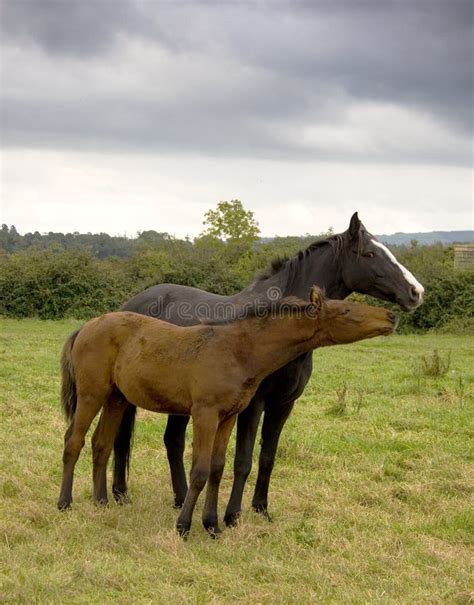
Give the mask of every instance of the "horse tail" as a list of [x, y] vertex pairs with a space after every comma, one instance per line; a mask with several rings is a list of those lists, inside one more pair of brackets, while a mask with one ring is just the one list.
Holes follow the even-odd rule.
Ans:
[[114, 464], [115, 468], [119, 468], [120, 462], [125, 463], [125, 467], [128, 475], [132, 450], [136, 415], [137, 409], [135, 405], [129, 403], [125, 411], [117, 434], [114, 443]]
[[71, 422], [75, 414], [77, 402], [77, 392], [72, 359], [72, 349], [75, 341], [81, 329], [78, 329], [68, 337], [64, 345], [61, 356], [61, 375], [62, 379], [61, 384], [61, 402], [63, 410], [67, 420]]

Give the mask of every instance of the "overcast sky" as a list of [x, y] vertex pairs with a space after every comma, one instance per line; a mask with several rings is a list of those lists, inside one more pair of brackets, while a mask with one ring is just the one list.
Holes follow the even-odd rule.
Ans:
[[191, 237], [201, 232], [203, 214], [220, 200], [239, 199], [254, 212], [264, 235], [318, 233], [330, 227], [344, 231], [354, 210], [373, 233], [473, 229], [473, 2], [469, 0], [421, 0], [222, 2], [131, 0], [1, 0], [2, 220], [21, 231], [81, 231], [134, 234], [147, 228]]

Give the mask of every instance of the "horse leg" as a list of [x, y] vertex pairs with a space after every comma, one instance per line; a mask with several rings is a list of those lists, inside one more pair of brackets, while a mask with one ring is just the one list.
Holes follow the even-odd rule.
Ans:
[[187, 426], [189, 422], [189, 417], [183, 416], [169, 415], [164, 435], [164, 439], [171, 475], [175, 503], [174, 504], [176, 508], [181, 508], [185, 500], [188, 487], [187, 482], [183, 459], [185, 444], [185, 435]]
[[115, 500], [120, 504], [130, 502], [127, 487], [127, 468], [130, 459], [131, 445], [134, 429], [136, 413], [136, 406], [129, 403], [124, 412], [120, 426], [114, 442], [114, 463], [112, 492]]
[[71, 507], [72, 499], [72, 488], [73, 476], [72, 478], [73, 467], [70, 472], [71, 474], [66, 483], [66, 461], [70, 462], [70, 455], [68, 455], [68, 460], [66, 460], [66, 448], [72, 435], [74, 426], [74, 417], [65, 433], [64, 438], [63, 465], [63, 471], [62, 482], [60, 490], [60, 495], [57, 504], [59, 510], [65, 510]]
[[64, 439], [65, 443], [63, 454], [63, 473], [60, 494], [57, 505], [60, 510], [68, 509], [72, 502], [72, 492], [74, 468], [85, 441], [85, 436], [93, 420], [105, 401], [88, 396], [83, 398], [80, 394], [77, 399], [77, 406], [72, 423], [66, 431]]
[[294, 400], [287, 405], [274, 408], [268, 407], [265, 411], [264, 419], [262, 429], [262, 441], [261, 450], [259, 458], [259, 467], [256, 485], [252, 502], [252, 506], [256, 512], [263, 514], [269, 520], [271, 520], [268, 511], [268, 492], [271, 474], [273, 469], [279, 439], [282, 429], [292, 410], [294, 405]]
[[122, 399], [111, 397], [103, 408], [99, 422], [92, 438], [93, 464], [93, 498], [96, 503], [102, 505], [106, 505], [108, 501], [107, 492], [107, 465], [117, 432], [119, 428], [128, 403]]
[[192, 414], [193, 422], [193, 459], [190, 477], [190, 484], [180, 513], [177, 520], [176, 527], [179, 534], [184, 538], [188, 535], [191, 525], [194, 508], [198, 497], [204, 487], [209, 476], [212, 452], [219, 421], [217, 413], [211, 410], [205, 410]]
[[240, 516], [242, 499], [244, 488], [252, 467], [252, 459], [255, 441], [259, 423], [263, 410], [264, 402], [263, 398], [259, 397], [252, 400], [251, 404], [238, 416], [237, 423], [237, 429], [236, 450], [234, 462], [234, 479], [230, 498], [226, 510], [224, 519], [226, 526], [231, 527], [236, 525]]
[[216, 435], [212, 455], [210, 471], [202, 519], [204, 527], [214, 537], [221, 533], [218, 523], [218, 516], [217, 509], [219, 488], [224, 468], [226, 451], [229, 439], [236, 420], [236, 414], [220, 422]]

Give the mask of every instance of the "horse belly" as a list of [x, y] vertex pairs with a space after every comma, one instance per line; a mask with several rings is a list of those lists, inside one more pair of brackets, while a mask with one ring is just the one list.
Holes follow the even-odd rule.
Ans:
[[127, 400], [137, 406], [148, 410], [156, 412], [180, 415], [189, 415], [191, 406], [184, 390], [160, 388], [154, 383], [142, 377], [137, 377], [133, 380], [121, 380], [120, 378], [116, 381], [117, 387]]
[[157, 412], [178, 415], [190, 415], [190, 407], [186, 402], [181, 400], [169, 399], [164, 394], [155, 394], [151, 393], [145, 400], [146, 409]]

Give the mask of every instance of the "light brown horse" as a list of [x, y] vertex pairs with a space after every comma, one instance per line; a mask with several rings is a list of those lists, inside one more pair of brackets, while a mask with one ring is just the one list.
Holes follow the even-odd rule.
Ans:
[[67, 339], [62, 354], [62, 404], [70, 423], [65, 435], [63, 478], [58, 505], [60, 509], [68, 508], [72, 501], [73, 472], [88, 430], [95, 416], [103, 407], [103, 415], [92, 438], [94, 500], [103, 504], [107, 502], [106, 469], [115, 436], [128, 402], [152, 411], [188, 415], [193, 418], [193, 456], [189, 490], [177, 522], [177, 530], [183, 536], [189, 532], [195, 503], [207, 480], [208, 484], [203, 514], [203, 525], [213, 536], [220, 532], [217, 519], [217, 501], [227, 445], [237, 414], [246, 407], [263, 379], [296, 357], [316, 347], [348, 343], [393, 332], [396, 322], [394, 314], [384, 309], [342, 301], [326, 300], [318, 288], [313, 287], [309, 302], [292, 297], [266, 303], [266, 307], [251, 310], [243, 320], [180, 327], [149, 317], [129, 312], [110, 313], [90, 321]]

